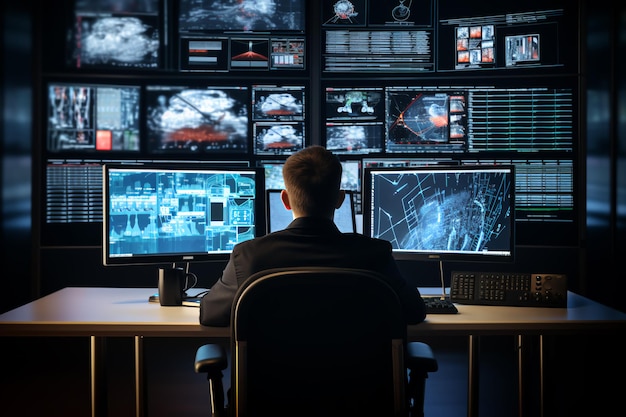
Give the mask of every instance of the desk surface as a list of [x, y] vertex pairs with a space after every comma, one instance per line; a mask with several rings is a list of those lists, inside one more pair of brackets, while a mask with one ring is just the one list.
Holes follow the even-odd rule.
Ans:
[[[124, 288], [68, 287], [0, 315], [0, 336], [120, 336], [228, 338], [229, 328], [206, 327], [199, 325], [199, 310], [193, 307], [162, 307], [159, 303], [148, 302], [149, 296], [155, 292], [155, 288]], [[429, 315], [424, 323], [408, 326], [409, 339], [428, 334], [445, 335], [492, 334], [525, 334], [588, 332], [610, 332], [626, 330], [626, 314], [568, 291], [568, 308], [556, 308], [481, 306], [457, 304], [458, 314]], [[420, 288], [422, 295], [437, 294], [437, 288]]]

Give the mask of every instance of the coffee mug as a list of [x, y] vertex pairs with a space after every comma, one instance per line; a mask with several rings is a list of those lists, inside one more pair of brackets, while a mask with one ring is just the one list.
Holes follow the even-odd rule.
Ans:
[[158, 287], [159, 301], [161, 306], [178, 306], [182, 305], [182, 302], [187, 285], [187, 277], [188, 275], [183, 268], [159, 268], [158, 275]]

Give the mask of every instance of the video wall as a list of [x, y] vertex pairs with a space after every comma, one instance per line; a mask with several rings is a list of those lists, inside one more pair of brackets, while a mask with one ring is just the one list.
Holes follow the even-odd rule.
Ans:
[[41, 244], [47, 246], [99, 245], [102, 214], [101, 166], [107, 162], [175, 163], [265, 168], [267, 188], [280, 188], [282, 163], [290, 154], [311, 144], [321, 144], [338, 154], [344, 166], [344, 188], [355, 192], [354, 200], [359, 214], [363, 188], [364, 167], [450, 165], [515, 165], [517, 244], [527, 245], [577, 246], [579, 240], [581, 137], [581, 76], [579, 68], [580, 1], [548, 0], [514, 3], [487, 1], [479, 6], [458, 0], [362, 1], [229, 0], [145, 0], [65, 0], [45, 7], [55, 19], [46, 19], [39, 111], [42, 115], [40, 134]]

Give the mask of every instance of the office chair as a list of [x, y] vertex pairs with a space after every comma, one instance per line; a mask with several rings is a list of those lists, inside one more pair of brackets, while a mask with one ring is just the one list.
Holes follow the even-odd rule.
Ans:
[[305, 267], [263, 271], [250, 277], [238, 291], [233, 304], [231, 319], [231, 387], [228, 397], [228, 407], [224, 407], [223, 372], [228, 366], [226, 349], [219, 344], [205, 344], [196, 351], [195, 372], [208, 374], [212, 416], [323, 417], [377, 416], [417, 417], [423, 415], [425, 381], [429, 372], [437, 371], [438, 364], [429, 346], [421, 342], [406, 342], [406, 326], [397, 295], [379, 274], [364, 270], [322, 267]]

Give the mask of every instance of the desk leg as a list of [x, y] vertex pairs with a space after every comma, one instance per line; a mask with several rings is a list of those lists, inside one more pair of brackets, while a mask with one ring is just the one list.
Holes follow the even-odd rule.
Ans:
[[479, 361], [479, 355], [480, 343], [479, 336], [473, 335], [469, 335], [468, 360], [468, 408], [467, 413], [468, 417], [478, 417], [479, 389], [479, 371], [478, 367]]
[[544, 387], [545, 389], [544, 382], [544, 341], [542, 333], [539, 337], [539, 362], [540, 370], [539, 368], [540, 376], [540, 404], [539, 402], [540, 410], [540, 417], [544, 417]]
[[[531, 410], [527, 415], [533, 415], [544, 416], [544, 342], [543, 335], [538, 336], [539, 350], [538, 354], [539, 366], [538, 373], [539, 371], [539, 404], [536, 403], [537, 394], [535, 381], [537, 377], [529, 367], [525, 367], [527, 362], [529, 366], [534, 362], [530, 354], [536, 351], [531, 351], [534, 345], [531, 342], [531, 336], [517, 335], [517, 354], [518, 376], [518, 417], [524, 417], [526, 410]], [[536, 414], [538, 406], [540, 414]], [[532, 338], [533, 342], [537, 339]], [[529, 377], [529, 372], [532, 380]]]
[[144, 376], [143, 353], [143, 336], [134, 336], [135, 364], [135, 395], [136, 417], [144, 417], [144, 402], [145, 398], [144, 385]]
[[523, 417], [524, 415], [523, 411], [524, 395], [524, 373], [523, 369], [524, 365], [524, 339], [522, 335], [517, 335], [517, 354], [518, 376], [518, 416]]
[[90, 336], [90, 363], [91, 367], [90, 371], [91, 395], [91, 417], [107, 416], [106, 370], [105, 366], [106, 344], [106, 338], [102, 337]]

